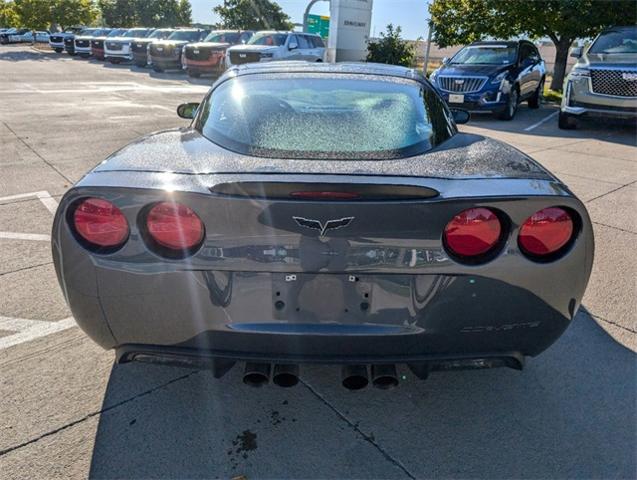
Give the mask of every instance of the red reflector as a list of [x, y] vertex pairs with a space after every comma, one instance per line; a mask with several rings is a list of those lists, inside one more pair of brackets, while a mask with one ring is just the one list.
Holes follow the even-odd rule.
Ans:
[[129, 230], [127, 220], [119, 209], [109, 201], [96, 198], [88, 198], [80, 203], [77, 207], [74, 212], [73, 220], [75, 229], [80, 236], [88, 242], [93, 245], [101, 247], [115, 247], [124, 243], [128, 236]]
[[519, 244], [522, 250], [526, 253], [535, 256], [543, 256], [551, 254], [557, 251], [569, 242], [572, 237], [574, 228], [571, 216], [566, 210], [555, 207], [551, 207], [539, 211], [534, 214], [525, 221], [520, 230], [519, 237]]
[[155, 205], [150, 211], [147, 216], [146, 223], [147, 229], [152, 238], [161, 246], [174, 250], [187, 250], [196, 246], [203, 240], [204, 230], [203, 224], [194, 211], [187, 206], [172, 202], [162, 202]]
[[456, 215], [446, 226], [444, 232], [444, 236], [447, 246], [454, 254], [465, 257], [481, 255], [485, 253], [495, 246], [500, 237], [502, 229], [500, 222], [496, 214], [490, 210], [485, 208], [473, 208], [464, 211]]
[[298, 191], [289, 193], [291, 197], [306, 199], [329, 200], [347, 200], [359, 198], [361, 196], [357, 193], [353, 192], [325, 191]]

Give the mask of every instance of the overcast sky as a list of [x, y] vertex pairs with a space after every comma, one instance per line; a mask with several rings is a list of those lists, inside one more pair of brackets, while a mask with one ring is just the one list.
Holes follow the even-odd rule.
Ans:
[[[401, 26], [403, 30], [403, 36], [408, 39], [415, 39], [419, 37], [426, 38], [426, 20], [428, 16], [427, 5], [429, 0], [374, 0], [372, 19], [372, 36], [377, 36], [380, 32], [385, 30], [385, 26], [389, 23]], [[211, 10], [215, 6], [221, 4], [223, 0], [190, 0], [192, 5], [193, 21], [203, 23], [214, 23], [218, 20]], [[303, 12], [308, 4], [308, 0], [275, 0], [295, 23], [302, 23]], [[314, 5], [312, 13], [322, 15], [329, 15], [329, 3], [325, 1]]]

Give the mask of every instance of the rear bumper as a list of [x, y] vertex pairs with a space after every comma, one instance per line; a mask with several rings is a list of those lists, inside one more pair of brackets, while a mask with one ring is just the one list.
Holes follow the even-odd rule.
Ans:
[[185, 64], [188, 70], [197, 72], [202, 73], [217, 73], [222, 74], [225, 70], [225, 64], [224, 57], [215, 57], [207, 60], [194, 60], [186, 58], [185, 60]]
[[127, 53], [117, 52], [105, 50], [104, 52], [104, 56], [106, 59], [113, 58], [127, 60], [132, 60], [133, 58], [133, 54], [131, 53]]
[[151, 55], [151, 64], [160, 68], [168, 70], [169, 69], [176, 69], [181, 70], [182, 66], [180, 58], [174, 58], [156, 57]]
[[296, 281], [285, 281], [289, 275], [258, 272], [175, 272], [157, 275], [146, 281], [142, 275], [97, 269], [100, 298], [84, 295], [67, 284], [67, 293], [73, 314], [84, 331], [107, 348], [133, 345], [163, 349], [186, 349], [206, 352], [213, 356], [253, 361], [332, 363], [411, 363], [438, 357], [453, 358], [538, 354], [555, 341], [570, 324], [571, 315], [560, 313], [529, 291], [493, 279], [447, 275], [362, 275], [352, 283], [346, 274], [299, 274]]

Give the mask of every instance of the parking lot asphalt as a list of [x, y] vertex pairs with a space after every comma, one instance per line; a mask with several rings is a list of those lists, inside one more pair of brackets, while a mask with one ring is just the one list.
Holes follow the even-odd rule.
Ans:
[[574, 131], [558, 131], [555, 106], [532, 110], [522, 105], [514, 121], [504, 122], [477, 115], [462, 130], [499, 138], [530, 154], [568, 184], [586, 204], [595, 226], [596, 254], [592, 277], [579, 314], [562, 338], [520, 372], [505, 369], [434, 374], [422, 383], [405, 370], [398, 389], [352, 392], [341, 388], [337, 368], [309, 367], [302, 370], [302, 383], [291, 390], [270, 386], [257, 390], [243, 385], [238, 367], [218, 381], [209, 372], [133, 364], [113, 365], [113, 353], [100, 350], [75, 325], [55, 279], [48, 238], [57, 200], [83, 173], [129, 141], [155, 130], [187, 125], [174, 112], [179, 103], [201, 99], [211, 80], [190, 81], [184, 74], [156, 74], [146, 70], [37, 52], [26, 46], [0, 47], [0, 470], [2, 478], [204, 478], [420, 478], [437, 477], [490, 478], [634, 478], [636, 473], [636, 329], [637, 141], [634, 127], [591, 120]]

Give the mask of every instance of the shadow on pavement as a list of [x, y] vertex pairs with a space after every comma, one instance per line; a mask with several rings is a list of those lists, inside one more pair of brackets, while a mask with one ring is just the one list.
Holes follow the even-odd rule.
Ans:
[[33, 61], [47, 61], [56, 60], [64, 54], [51, 52], [46, 52], [30, 50], [24, 50], [22, 49], [13, 51], [9, 50], [0, 52], [0, 61], [8, 61], [15, 62], [28, 60]]
[[[559, 105], [551, 104], [546, 104], [539, 110], [531, 110], [522, 103], [513, 121], [506, 121], [494, 119], [492, 115], [480, 113], [472, 115], [468, 125], [501, 132], [514, 133], [523, 136], [536, 137], [557, 137], [567, 139], [587, 139], [598, 140], [632, 146], [637, 146], [637, 121], [628, 119], [602, 118], [578, 118], [577, 128], [573, 130], [562, 130], [558, 128], [558, 120], [557, 115], [530, 131], [525, 131], [525, 129], [549, 115], [559, 110]], [[520, 127], [520, 121], [524, 122]]]
[[[501, 369], [485, 371], [436, 373], [423, 383], [406, 373], [399, 388], [388, 392], [369, 388], [360, 392], [347, 392], [339, 386], [338, 368], [308, 366], [302, 373], [304, 384], [288, 390], [272, 386], [257, 390], [242, 386], [240, 368], [236, 367], [224, 378], [216, 381], [209, 372], [193, 372], [175, 369], [173, 383], [137, 397], [124, 391], [137, 382], [152, 384], [153, 371], [170, 367], [114, 365], [104, 403], [96, 437], [90, 473], [92, 478], [187, 477], [230, 477], [243, 474], [250, 478], [404, 478], [408, 473], [414, 477], [528, 478], [632, 478], [635, 472], [635, 429], [636, 355], [616, 342], [582, 309], [571, 327], [553, 347], [529, 362], [524, 372]], [[113, 409], [113, 400], [134, 397]]]

